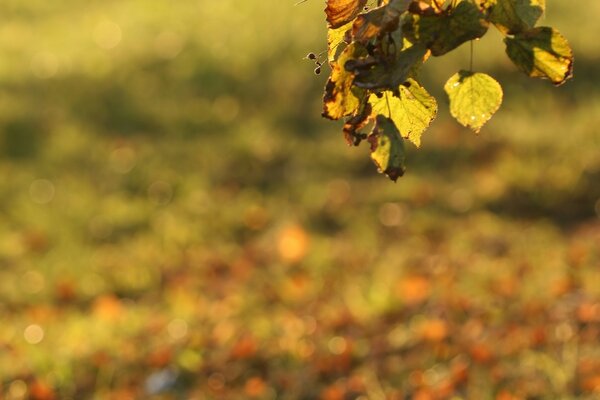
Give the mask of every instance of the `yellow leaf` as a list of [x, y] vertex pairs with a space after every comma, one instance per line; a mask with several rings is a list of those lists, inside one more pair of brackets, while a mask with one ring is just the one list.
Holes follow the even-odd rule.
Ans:
[[445, 90], [449, 97], [450, 103], [450, 111], [453, 117], [457, 119], [463, 126], [471, 128], [477, 133], [499, 108], [502, 102], [503, 92], [499, 83], [487, 74], [479, 73], [474, 73], [467, 71], [460, 71], [449, 79], [445, 85]]
[[330, 119], [336, 120], [354, 113], [360, 107], [360, 99], [364, 91], [353, 86], [354, 74], [346, 70], [345, 65], [348, 61], [356, 58], [365, 51], [354, 43], [345, 48], [336, 61], [331, 64], [332, 68], [331, 75], [325, 87], [323, 116]]
[[419, 147], [421, 142], [421, 135], [429, 126], [437, 114], [437, 102], [428, 92], [413, 79], [408, 79], [405, 83], [399, 86], [396, 95], [389, 91], [384, 92], [382, 97], [371, 95], [369, 99], [373, 109], [373, 113], [389, 116], [395, 124], [403, 137], [411, 141], [415, 146]]
[[549, 79], [556, 85], [560, 85], [572, 76], [573, 64], [573, 52], [567, 40], [556, 29], [549, 27], [539, 27], [514, 36], [513, 38], [506, 38], [505, 42], [507, 46], [506, 51], [509, 57], [517, 67], [531, 77], [537, 77]]

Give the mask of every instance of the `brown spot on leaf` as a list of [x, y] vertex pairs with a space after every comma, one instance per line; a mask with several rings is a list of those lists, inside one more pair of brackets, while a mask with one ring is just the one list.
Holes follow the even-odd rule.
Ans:
[[358, 146], [365, 137], [365, 135], [357, 132], [364, 127], [369, 123], [372, 111], [371, 103], [366, 103], [360, 112], [348, 119], [346, 121], [343, 127], [343, 131], [346, 142], [350, 145]]

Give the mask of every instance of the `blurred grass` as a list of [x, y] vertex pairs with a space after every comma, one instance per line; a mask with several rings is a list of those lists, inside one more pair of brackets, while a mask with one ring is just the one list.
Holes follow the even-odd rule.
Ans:
[[56, 2], [4, 0], [0, 8], [0, 174], [0, 396], [9, 399], [157, 398], [410, 399], [515, 399], [594, 398], [600, 391], [600, 102], [595, 33], [600, 3], [577, 7], [565, 0], [550, 0], [545, 21], [567, 35], [576, 52], [575, 79], [560, 88], [522, 77], [508, 64], [495, 34], [476, 44], [475, 66], [498, 77], [505, 89], [505, 104], [479, 137], [474, 136], [449, 119], [441, 88], [446, 78], [469, 62], [465, 48], [424, 68], [425, 84], [440, 101], [441, 111], [419, 150], [409, 149], [408, 173], [395, 185], [376, 173], [365, 148], [348, 148], [341, 137], [340, 126], [320, 119], [320, 96], [325, 77], [315, 77], [304, 54], [323, 49], [322, 3], [312, 0], [294, 8], [293, 2], [120, 1]]

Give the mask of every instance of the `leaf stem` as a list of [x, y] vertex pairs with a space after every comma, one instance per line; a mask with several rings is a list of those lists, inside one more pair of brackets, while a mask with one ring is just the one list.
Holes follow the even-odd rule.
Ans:
[[470, 67], [469, 71], [472, 72], [473, 72], [473, 68], [474, 52], [474, 42], [472, 39], [470, 42]]

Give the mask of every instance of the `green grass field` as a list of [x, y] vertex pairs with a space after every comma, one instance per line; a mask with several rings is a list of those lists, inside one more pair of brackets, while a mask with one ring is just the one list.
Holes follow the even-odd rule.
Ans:
[[575, 79], [560, 87], [521, 76], [505, 57], [496, 32], [475, 45], [475, 68], [495, 76], [505, 88], [503, 107], [477, 137], [450, 119], [442, 89], [444, 81], [469, 62], [467, 47], [429, 63], [423, 70], [425, 86], [437, 97], [441, 110], [419, 149], [408, 146], [407, 174], [395, 184], [375, 171], [366, 145], [350, 149], [343, 140], [340, 124], [321, 119], [321, 95], [326, 73], [316, 77], [304, 54], [325, 50], [323, 1], [311, 0], [294, 7], [294, 1], [116, 0], [73, 1], [3, 0], [0, 4], [0, 282], [0, 399], [199, 399], [415, 399], [592, 399], [600, 397], [600, 79], [597, 37], [600, 2], [548, 0], [545, 21], [568, 37], [575, 52]]

